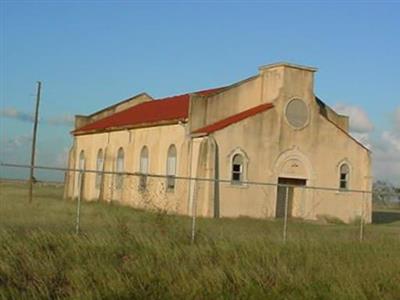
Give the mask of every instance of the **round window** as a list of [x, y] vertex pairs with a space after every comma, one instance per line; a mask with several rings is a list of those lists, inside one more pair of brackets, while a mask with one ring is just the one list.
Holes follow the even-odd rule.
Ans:
[[299, 99], [293, 99], [287, 104], [286, 111], [286, 117], [289, 124], [295, 128], [301, 128], [305, 126], [308, 120], [308, 108], [306, 104], [301, 100]]

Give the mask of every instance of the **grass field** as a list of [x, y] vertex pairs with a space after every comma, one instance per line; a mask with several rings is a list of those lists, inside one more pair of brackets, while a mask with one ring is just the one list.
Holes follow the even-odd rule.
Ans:
[[[27, 190], [26, 185], [2, 182], [0, 188], [0, 299], [56, 299], [60, 298], [83, 299], [400, 299], [400, 213], [393, 210], [379, 212], [379, 224], [367, 225], [365, 229], [365, 242], [358, 242], [359, 229], [357, 225], [330, 224], [324, 225], [293, 221], [289, 223], [288, 242], [282, 243], [282, 224], [280, 220], [224, 219], [199, 219], [195, 244], [190, 244], [190, 218], [166, 215], [162, 213], [151, 213], [111, 204], [97, 203], [82, 203], [81, 235], [74, 234], [76, 206], [75, 202], [62, 200], [62, 187], [36, 187], [33, 204], [27, 204]], [[386, 212], [390, 218], [385, 218]]]

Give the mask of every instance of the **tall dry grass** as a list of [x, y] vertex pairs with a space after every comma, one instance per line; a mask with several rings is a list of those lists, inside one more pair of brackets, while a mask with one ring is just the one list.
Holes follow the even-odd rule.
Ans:
[[273, 220], [231, 219], [198, 219], [196, 244], [190, 245], [190, 218], [167, 215], [161, 212], [151, 213], [111, 204], [99, 203], [84, 203], [82, 207], [81, 235], [74, 234], [75, 202], [61, 200], [62, 189], [53, 187], [37, 187], [33, 204], [27, 204], [26, 186], [7, 183], [0, 183], [0, 296], [4, 299], [59, 299], [63, 298], [80, 299], [400, 299], [400, 222], [366, 226], [366, 241], [358, 242], [358, 225], [322, 225], [293, 221], [289, 223], [288, 243], [282, 243], [282, 222]]

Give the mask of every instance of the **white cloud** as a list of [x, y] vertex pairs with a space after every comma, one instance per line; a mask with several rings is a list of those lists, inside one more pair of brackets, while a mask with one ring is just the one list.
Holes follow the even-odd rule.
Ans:
[[398, 134], [400, 134], [400, 106], [395, 110], [394, 117], [395, 129], [398, 130]]
[[372, 132], [374, 128], [373, 124], [369, 119], [366, 113], [361, 107], [349, 105], [342, 104], [338, 104], [334, 106], [334, 108], [339, 114], [341, 114], [349, 116], [350, 120], [350, 131], [354, 133], [367, 133]]
[[350, 134], [367, 148], [371, 149], [373, 146], [370, 140], [370, 134], [374, 128], [372, 121], [368, 118], [367, 114], [361, 107], [343, 104], [343, 103], [334, 105], [334, 110], [340, 114], [345, 115], [349, 117], [349, 127]]
[[374, 143], [373, 152], [372, 151], [374, 176], [376, 180], [377, 179], [387, 180], [398, 186], [400, 185], [400, 138], [389, 132], [385, 131], [381, 135], [379, 140]]
[[387, 145], [389, 149], [392, 148], [397, 149], [397, 150], [400, 155], [400, 135], [395, 135], [397, 134], [388, 131], [384, 131], [382, 134], [382, 140], [387, 143]]
[[[34, 121], [34, 117], [33, 114], [31, 114], [17, 110], [17, 109], [12, 107], [8, 107], [0, 110], [0, 116], [2, 117], [19, 120], [20, 121], [32, 123]], [[44, 118], [40, 118], [40, 120], [39, 121], [50, 125], [65, 126], [72, 126], [74, 121], [74, 116], [69, 114], [65, 114], [61, 115], [57, 115]]]
[[46, 119], [46, 122], [51, 125], [65, 125], [72, 126], [74, 121], [74, 116], [66, 114], [65, 115], [50, 117]]
[[375, 180], [380, 179], [390, 181], [396, 185], [400, 185], [400, 106], [395, 111], [392, 120], [392, 128], [382, 132], [376, 137], [372, 137], [371, 134], [374, 129], [374, 125], [366, 113], [361, 107], [343, 104], [338, 104], [333, 107], [339, 113], [349, 116], [350, 126], [350, 134], [368, 148], [372, 150], [373, 164], [373, 172]]
[[374, 167], [375, 177], [378, 179], [382, 179], [391, 181], [394, 185], [400, 186], [400, 106], [395, 111], [394, 117], [392, 120], [393, 124], [391, 130], [387, 130], [382, 132], [380, 136], [379, 140], [374, 143], [373, 156]]
[[33, 115], [25, 112], [18, 111], [17, 109], [13, 108], [5, 108], [0, 110], [0, 116], [3, 117], [15, 119], [25, 122], [33, 122], [34, 118]]

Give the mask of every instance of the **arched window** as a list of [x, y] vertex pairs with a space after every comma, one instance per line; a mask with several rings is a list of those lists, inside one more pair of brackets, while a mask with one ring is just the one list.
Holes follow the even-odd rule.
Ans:
[[[103, 150], [101, 149], [99, 149], [97, 154], [96, 163], [96, 170], [97, 172], [101, 172], [103, 171], [104, 163], [104, 159]], [[102, 182], [103, 174], [101, 173], [96, 173], [95, 184], [95, 188], [98, 189], [100, 188]]]
[[177, 157], [176, 147], [173, 145], [171, 145], [168, 150], [167, 159], [167, 171], [166, 169], [167, 177], [167, 190], [174, 190], [175, 186], [176, 167]]
[[149, 157], [148, 148], [145, 146], [143, 146], [143, 147], [140, 154], [140, 173], [142, 173], [141, 177], [140, 178], [139, 187], [142, 191], [143, 190], [146, 188], [147, 181], [147, 177], [149, 161]]
[[233, 184], [240, 184], [243, 180], [244, 164], [244, 160], [243, 155], [239, 154], [235, 154], [232, 159], [232, 164], [231, 175], [232, 173], [231, 179]]
[[79, 162], [78, 169], [80, 170], [84, 170], [85, 166], [85, 157], [84, 150], [81, 150], [79, 157]]
[[340, 178], [339, 183], [340, 189], [348, 189], [349, 187], [349, 175], [350, 171], [349, 166], [345, 163], [340, 166]]
[[[116, 167], [116, 172], [120, 173], [124, 172], [124, 152], [122, 147], [120, 148], [119, 149], [117, 154]], [[116, 176], [115, 185], [116, 189], [121, 189], [123, 185], [123, 174], [116, 174]]]
[[84, 150], [81, 150], [79, 156], [78, 164], [77, 168], [79, 171], [76, 175], [76, 183], [75, 196], [78, 197], [81, 193], [83, 189], [84, 181], [84, 172], [79, 172], [85, 170], [85, 155]]

